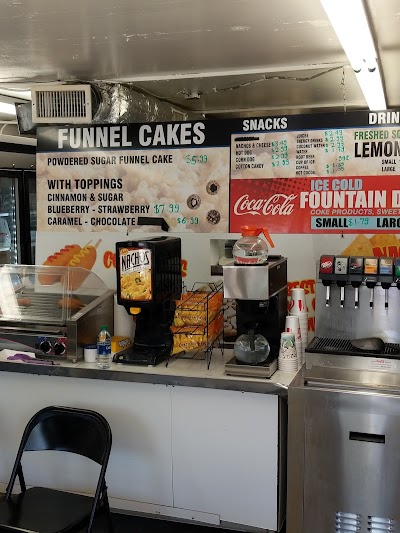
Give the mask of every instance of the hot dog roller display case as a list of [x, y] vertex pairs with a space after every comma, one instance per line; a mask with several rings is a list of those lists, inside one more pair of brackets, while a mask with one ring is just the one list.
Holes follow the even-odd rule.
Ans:
[[79, 267], [34, 266], [28, 265], [2, 265], [0, 269], [0, 350], [7, 348], [19, 351], [28, 351], [49, 358], [66, 359], [74, 362], [83, 358], [83, 345], [96, 342], [98, 332], [103, 324], [108, 326], [109, 331], [113, 335], [114, 301], [114, 291], [109, 289], [100, 278], [89, 270]]

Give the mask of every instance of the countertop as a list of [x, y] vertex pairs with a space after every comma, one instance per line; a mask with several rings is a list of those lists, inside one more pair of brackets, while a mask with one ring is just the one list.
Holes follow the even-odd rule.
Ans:
[[180, 386], [197, 387], [267, 394], [275, 394], [286, 398], [288, 386], [296, 376], [296, 372], [287, 372], [277, 371], [270, 379], [230, 376], [225, 374], [224, 365], [232, 356], [232, 351], [225, 349], [223, 356], [220, 351], [215, 351], [211, 359], [210, 369], [207, 369], [206, 360], [171, 358], [168, 365], [164, 362], [154, 366], [142, 366], [112, 363], [110, 370], [100, 370], [95, 363], [87, 363], [82, 361], [75, 363], [63, 362], [59, 365], [38, 365], [15, 362], [0, 361], [0, 371], [40, 375], [119, 381], [158, 384], [174, 386]]

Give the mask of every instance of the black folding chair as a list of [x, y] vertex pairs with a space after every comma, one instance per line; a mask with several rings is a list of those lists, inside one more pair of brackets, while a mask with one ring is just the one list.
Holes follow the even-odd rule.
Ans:
[[[34, 415], [25, 428], [18, 451], [4, 501], [0, 502], [0, 531], [8, 531], [28, 533], [56, 533], [69, 532], [81, 527], [87, 522], [87, 533], [91, 533], [95, 516], [99, 508], [105, 511], [109, 532], [113, 531], [105, 479], [105, 475], [110, 453], [112, 441], [111, 429], [105, 418], [96, 412], [76, 408], [51, 406], [43, 409]], [[87, 457], [101, 466], [100, 472], [94, 497], [80, 495], [63, 491], [40, 487], [35, 487], [27, 489], [22, 469], [21, 461], [24, 451], [40, 451], [42, 450], [54, 450], [74, 453]], [[21, 492], [15, 496], [12, 492], [17, 475], [21, 486]]]

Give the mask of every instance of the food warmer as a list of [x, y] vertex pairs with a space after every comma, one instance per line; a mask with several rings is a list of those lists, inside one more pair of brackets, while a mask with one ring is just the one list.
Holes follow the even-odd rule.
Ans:
[[2, 265], [0, 271], [0, 350], [7, 348], [12, 350], [33, 352], [49, 358], [64, 358], [74, 362], [83, 358], [83, 345], [94, 343], [101, 325], [106, 324], [111, 334], [113, 333], [114, 299], [114, 291], [109, 289], [99, 277], [90, 271], [79, 267], [32, 266], [22, 265]]

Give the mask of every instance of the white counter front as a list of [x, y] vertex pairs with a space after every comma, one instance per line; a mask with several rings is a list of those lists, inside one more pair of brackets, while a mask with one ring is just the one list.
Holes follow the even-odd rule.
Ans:
[[[107, 476], [111, 506], [116, 509], [174, 517], [217, 525], [235, 524], [244, 529], [258, 528], [277, 531], [280, 511], [277, 485], [282, 428], [282, 410], [286, 410], [286, 401], [281, 397], [296, 374], [277, 372], [270, 380], [224, 376], [223, 360], [220, 354], [213, 357], [209, 370], [204, 361], [178, 360], [152, 367], [114, 366], [111, 371], [103, 371], [88, 363], [64, 364], [60, 367], [47, 367], [16, 363], [0, 363], [0, 397], [3, 407], [0, 412], [2, 435], [0, 451], [0, 481], [3, 489], [9, 477], [19, 441], [26, 422], [38, 410], [48, 405], [68, 405], [96, 410], [108, 418], [113, 434], [113, 445]], [[92, 469], [86, 467], [86, 460], [73, 456], [59, 465], [54, 451], [50, 469], [44, 466], [45, 452], [30, 453], [26, 467], [27, 482], [67, 488], [81, 492], [91, 492]], [[257, 386], [260, 392], [248, 392], [247, 387]], [[79, 377], [70, 374], [73, 370]]]

